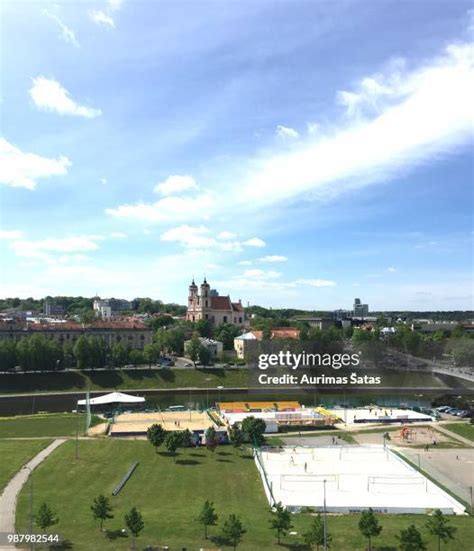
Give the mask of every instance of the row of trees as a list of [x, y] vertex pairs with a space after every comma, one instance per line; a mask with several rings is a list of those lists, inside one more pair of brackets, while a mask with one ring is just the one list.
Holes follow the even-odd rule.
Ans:
[[[319, 514], [314, 516], [306, 532], [302, 534], [303, 542], [310, 550], [315, 547], [317, 551], [326, 543], [327, 548], [331, 547], [332, 536], [328, 531], [322, 516]], [[438, 551], [442, 550], [441, 545], [455, 539], [456, 528], [450, 525], [449, 521], [438, 508], [432, 515], [426, 523], [425, 527], [429, 534], [437, 538]], [[246, 531], [241, 520], [236, 514], [230, 514], [223, 523], [220, 536], [212, 538], [233, 546], [234, 551], [241, 542]], [[271, 510], [270, 529], [275, 531], [278, 545], [281, 545], [281, 536], [286, 536], [293, 527], [292, 518], [288, 510], [278, 503]], [[400, 546], [400, 551], [426, 551], [427, 547], [420, 530], [413, 524], [401, 530], [397, 536]], [[371, 508], [362, 512], [358, 525], [361, 534], [368, 540], [368, 551], [372, 551], [372, 541], [382, 533], [382, 526]], [[113, 509], [109, 498], [101, 494], [94, 499], [90, 508], [94, 520], [99, 521], [101, 533], [106, 521], [114, 518]], [[217, 525], [219, 517], [213, 502], [206, 500], [195, 520], [203, 527], [205, 540], [209, 539], [209, 528]], [[132, 537], [132, 548], [135, 549], [135, 540], [143, 530], [145, 526], [143, 516], [134, 506], [129, 512], [124, 515], [124, 522]], [[60, 521], [57, 516], [46, 503], [42, 503], [35, 515], [35, 522], [40, 529], [46, 531]]]
[[35, 371], [58, 370], [76, 367], [80, 369], [91, 368], [102, 368], [106, 366], [121, 367], [129, 363], [135, 365], [145, 363], [149, 358], [147, 350], [140, 351], [129, 348], [120, 343], [115, 344], [109, 349], [103, 340], [97, 337], [81, 336], [73, 343], [62, 343], [54, 339], [50, 339], [42, 335], [33, 335], [16, 341], [4, 339], [0, 341], [0, 371], [12, 371], [17, 365], [24, 371]]
[[[440, 551], [442, 542], [447, 543], [455, 538], [456, 528], [451, 526], [443, 513], [438, 508], [426, 523], [426, 528], [429, 533], [437, 538], [438, 551]], [[303, 534], [303, 541], [310, 550], [315, 546], [317, 551], [325, 543], [330, 549], [332, 537], [325, 526], [323, 519], [319, 513], [312, 521], [308, 531]], [[400, 551], [426, 551], [427, 547], [420, 531], [413, 524], [402, 530], [397, 536], [400, 546]], [[368, 551], [372, 551], [372, 539], [381, 535], [382, 527], [373, 510], [370, 508], [362, 513], [358, 525], [361, 534], [368, 540]], [[279, 503], [273, 509], [270, 527], [276, 531], [278, 544], [280, 544], [281, 536], [286, 535], [293, 527], [290, 513]]]
[[[175, 458], [177, 450], [181, 448], [188, 448], [198, 443], [193, 440], [192, 433], [187, 429], [183, 431], [178, 430], [170, 431], [166, 431], [161, 424], [152, 424], [147, 431], [147, 439], [153, 446], [158, 453], [158, 447], [164, 446], [168, 452], [172, 454]], [[229, 439], [232, 445], [236, 448], [240, 448], [246, 441], [254, 445], [262, 445], [265, 441], [264, 435], [266, 428], [265, 421], [251, 416], [243, 420], [241, 428], [238, 424], [232, 425], [229, 430]], [[219, 439], [214, 428], [211, 426], [205, 431], [205, 440], [207, 449], [214, 452], [219, 443]]]

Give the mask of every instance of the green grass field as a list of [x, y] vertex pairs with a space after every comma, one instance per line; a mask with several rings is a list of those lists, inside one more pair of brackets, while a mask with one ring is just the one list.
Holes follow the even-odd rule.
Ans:
[[[84, 433], [85, 419], [85, 414], [38, 414], [31, 416], [21, 416], [0, 418], [0, 439], [7, 438], [20, 438], [49, 437], [72, 436], [76, 434], [76, 427], [79, 427], [79, 434]], [[92, 416], [92, 425], [102, 422], [98, 417]]]
[[[34, 473], [34, 510], [45, 500], [60, 518], [59, 524], [52, 528], [71, 542], [75, 550], [126, 551], [131, 543], [129, 538], [120, 536], [120, 530], [124, 527], [123, 516], [134, 505], [143, 515], [145, 528], [139, 539], [140, 549], [148, 545], [169, 545], [171, 549], [186, 548], [193, 551], [205, 546], [201, 528], [195, 520], [204, 501], [208, 499], [213, 501], [220, 517], [219, 525], [210, 529], [210, 535], [218, 535], [223, 520], [230, 512], [239, 515], [247, 531], [238, 550], [245, 551], [288, 549], [302, 551], [301, 536], [310, 522], [310, 516], [301, 514], [293, 515], [294, 529], [299, 535], [283, 537], [281, 546], [277, 546], [275, 536], [269, 528], [268, 506], [260, 479], [251, 456], [244, 452], [239, 454], [231, 447], [220, 447], [213, 455], [205, 450], [189, 450], [179, 454], [177, 463], [164, 454], [156, 454], [147, 441], [87, 440], [80, 442], [80, 459], [74, 460], [74, 442], [68, 442], [56, 450]], [[333, 538], [332, 549], [339, 551], [363, 551], [366, 545], [357, 528], [359, 514], [329, 516], [328, 525]], [[395, 535], [403, 528], [414, 522], [422, 530], [430, 549], [435, 548], [433, 539], [429, 537], [424, 527], [427, 517], [417, 515], [381, 516], [383, 532], [377, 543], [388, 549], [396, 549]], [[97, 522], [93, 520], [90, 509], [92, 501], [100, 492], [109, 496], [114, 507], [115, 518], [108, 521], [105, 526], [110, 532], [112, 540], [100, 533]], [[471, 517], [457, 517], [449, 519], [458, 529], [456, 542], [443, 546], [444, 551], [473, 550], [474, 525]], [[28, 524], [28, 490], [23, 488], [17, 508], [17, 530], [21, 532]], [[139, 466], [118, 497], [112, 497], [111, 492], [134, 461], [139, 461]], [[209, 542], [207, 547], [217, 546]]]
[[441, 426], [452, 432], [470, 440], [474, 442], [474, 425], [469, 423], [448, 423]]
[[21, 467], [25, 464], [51, 442], [46, 439], [42, 440], [27, 440], [23, 441], [7, 440], [0, 440], [0, 493], [9, 481]]
[[[158, 370], [138, 369], [117, 370], [86, 372], [73, 371], [67, 372], [50, 373], [6, 374], [1, 376], [1, 394], [64, 391], [85, 391], [89, 386], [91, 390], [149, 389], [198, 388], [214, 388], [220, 385], [231, 387], [247, 388], [249, 384], [249, 373], [247, 369], [162, 369]], [[437, 378], [428, 374], [418, 373], [411, 373], [403, 376], [403, 384], [408, 387], [443, 386]], [[390, 385], [395, 379], [393, 374], [387, 373], [384, 377], [385, 384]]]

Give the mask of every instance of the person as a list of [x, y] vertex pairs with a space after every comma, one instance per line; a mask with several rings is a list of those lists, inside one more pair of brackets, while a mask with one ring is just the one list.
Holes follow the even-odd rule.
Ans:
[[304, 470], [306, 474], [307, 471], [307, 464], [305, 461], [304, 466]]

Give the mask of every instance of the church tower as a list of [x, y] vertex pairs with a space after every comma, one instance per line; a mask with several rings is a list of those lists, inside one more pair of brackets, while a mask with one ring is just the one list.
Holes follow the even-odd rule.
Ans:
[[206, 277], [204, 277], [204, 280], [200, 287], [200, 298], [202, 313], [202, 319], [209, 319], [208, 313], [211, 305], [210, 292], [210, 286], [207, 282]]

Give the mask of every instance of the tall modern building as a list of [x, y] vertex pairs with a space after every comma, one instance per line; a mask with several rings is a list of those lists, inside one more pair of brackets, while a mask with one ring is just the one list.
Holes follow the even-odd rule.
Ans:
[[246, 323], [245, 312], [241, 301], [236, 302], [232, 302], [229, 295], [225, 296], [221, 296], [215, 289], [211, 289], [205, 278], [199, 288], [195, 283], [194, 279], [189, 287], [188, 304], [186, 318], [189, 321], [207, 320], [213, 325], [218, 325], [221, 323], [229, 323], [245, 327]]
[[355, 298], [354, 301], [353, 309], [353, 313], [354, 317], [365, 317], [367, 316], [369, 312], [369, 308], [368, 304], [362, 304], [360, 298]]

